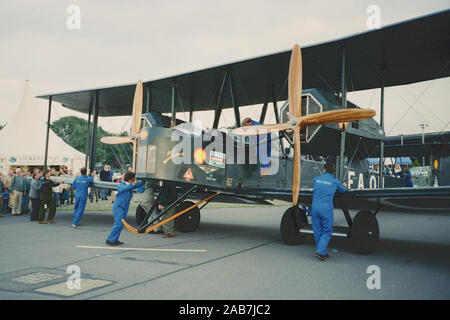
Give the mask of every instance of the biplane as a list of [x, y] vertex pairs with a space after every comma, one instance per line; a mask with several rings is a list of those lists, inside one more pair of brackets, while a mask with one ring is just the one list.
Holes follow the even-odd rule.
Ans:
[[[49, 99], [49, 117], [53, 100], [73, 110], [89, 114], [89, 125], [93, 115], [88, 158], [92, 169], [95, 163], [95, 145], [98, 116], [119, 116], [132, 114], [132, 127], [129, 137], [104, 137], [101, 142], [112, 144], [131, 144], [133, 148], [133, 167], [138, 177], [157, 190], [159, 181], [174, 181], [179, 189], [178, 199], [155, 216], [157, 199], [148, 211], [139, 206], [136, 212], [137, 228], [123, 221], [126, 228], [136, 234], [151, 232], [168, 221], [176, 219], [176, 228], [183, 232], [195, 231], [200, 223], [200, 210], [211, 201], [259, 202], [275, 199], [292, 202], [292, 206], [284, 213], [280, 225], [281, 236], [288, 245], [300, 244], [306, 234], [313, 234], [304, 208], [312, 204], [312, 178], [321, 174], [325, 156], [336, 156], [338, 178], [348, 184], [350, 190], [335, 198], [335, 206], [342, 209], [348, 226], [335, 226], [333, 235], [349, 238], [356, 252], [367, 254], [376, 251], [379, 235], [377, 213], [381, 209], [399, 206], [408, 209], [450, 210], [450, 188], [449, 184], [426, 188], [405, 188], [402, 180], [369, 169], [363, 150], [378, 150], [381, 164], [384, 158], [384, 88], [446, 77], [450, 75], [448, 38], [450, 27], [450, 10], [448, 10], [341, 39], [304, 47], [296, 45], [290, 50], [159, 79], [118, 86], [43, 95], [38, 98]], [[379, 88], [382, 94], [380, 122], [375, 121], [373, 110], [360, 108], [347, 100], [347, 92]], [[251, 126], [241, 126], [240, 107], [263, 104], [261, 113], [253, 115], [258, 124]], [[214, 110], [214, 119], [209, 129], [199, 128], [193, 121], [193, 112]], [[234, 110], [234, 127], [218, 130], [219, 119], [227, 107]], [[276, 124], [266, 124], [265, 119], [269, 104], [273, 105]], [[158, 219], [176, 205], [177, 213], [162, 222]], [[189, 112], [189, 122], [176, 118], [179, 112]], [[450, 154], [445, 146], [436, 156], [440, 159]], [[360, 210], [352, 219], [350, 209]], [[112, 187], [106, 183], [97, 183], [97, 187]], [[448, 168], [436, 168], [437, 173]]]

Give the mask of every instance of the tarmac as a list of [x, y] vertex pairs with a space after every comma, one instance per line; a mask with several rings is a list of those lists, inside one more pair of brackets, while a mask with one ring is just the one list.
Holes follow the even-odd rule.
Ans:
[[[369, 255], [360, 255], [352, 252], [350, 242], [343, 238], [333, 238], [329, 246], [330, 259], [320, 261], [314, 257], [315, 248], [313, 237], [307, 235], [301, 245], [287, 246], [280, 236], [280, 223], [282, 215], [289, 206], [257, 206], [240, 208], [202, 209], [200, 227], [194, 233], [177, 233], [175, 238], [163, 239], [161, 234], [147, 234], [135, 235], [124, 229], [120, 238], [125, 244], [118, 247], [106, 246], [105, 240], [111, 229], [113, 221], [112, 212], [85, 212], [79, 228], [71, 228], [72, 211], [57, 211], [55, 224], [40, 225], [29, 221], [29, 214], [15, 217], [8, 215], [0, 219], [0, 299], [82, 299], [134, 299], [167, 300], [171, 299], [208, 300], [239, 300], [350, 299], [450, 299], [450, 213], [417, 213], [379, 212], [380, 240], [377, 252]], [[335, 210], [335, 225], [346, 225], [341, 211]], [[134, 213], [130, 212], [127, 221], [135, 225]]]

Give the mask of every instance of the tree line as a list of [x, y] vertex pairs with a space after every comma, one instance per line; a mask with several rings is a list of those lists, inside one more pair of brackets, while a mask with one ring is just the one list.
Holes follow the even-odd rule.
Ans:
[[[61, 138], [68, 144], [77, 150], [83, 153], [86, 153], [86, 146], [88, 134], [88, 124], [87, 120], [74, 116], [65, 116], [51, 123], [50, 128]], [[131, 146], [127, 144], [115, 145], [109, 145], [101, 143], [100, 139], [105, 136], [118, 135], [106, 131], [100, 126], [97, 127], [97, 136], [96, 159], [96, 163], [108, 164], [115, 169], [125, 169], [125, 166], [132, 163], [132, 150]], [[128, 136], [128, 133], [124, 131], [119, 134], [121, 136]]]

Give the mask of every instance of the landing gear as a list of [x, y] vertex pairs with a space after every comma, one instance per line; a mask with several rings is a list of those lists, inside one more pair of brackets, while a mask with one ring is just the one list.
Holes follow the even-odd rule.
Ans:
[[[194, 208], [185, 213], [177, 218], [176, 218], [175, 222], [175, 226], [177, 230], [184, 233], [191, 232], [195, 231], [198, 227], [200, 223], [200, 211], [198, 207], [194, 207]], [[184, 210], [194, 205], [194, 202], [189, 201], [185, 201], [177, 206], [177, 212]]]
[[300, 230], [303, 226], [307, 224], [307, 220], [306, 213], [298, 207], [292, 207], [287, 209], [284, 214], [281, 220], [280, 229], [282, 237], [285, 243], [289, 245], [296, 245], [300, 244], [304, 237], [300, 232]]
[[359, 211], [353, 220], [353, 222], [350, 231], [351, 238], [350, 238], [353, 250], [358, 253], [363, 254], [368, 254], [372, 253], [376, 251], [379, 240], [379, 227], [378, 222], [374, 214], [368, 211]]
[[[348, 226], [334, 226], [332, 236], [350, 239], [351, 245], [354, 252], [361, 254], [370, 254], [375, 252], [377, 248], [379, 240], [379, 225], [375, 214], [369, 211], [359, 211], [353, 219], [345, 206], [342, 206], [343, 210]], [[296, 245], [300, 244], [306, 234], [314, 235], [312, 226], [307, 221], [306, 213], [298, 207], [290, 207], [284, 214], [282, 218], [280, 228], [282, 237], [285, 243], [289, 245]]]
[[[159, 200], [159, 196], [153, 203], [148, 213], [147, 213], [143, 219], [140, 209], [137, 212], [136, 218], [142, 220], [140, 225], [136, 228], [127, 223], [125, 219], [121, 220], [125, 228], [134, 234], [149, 233], [168, 222], [172, 221], [187, 213], [187, 218], [179, 220], [178, 227], [176, 222], [175, 224], [181, 232], [189, 232], [193, 231], [198, 227], [200, 220], [200, 216], [198, 206], [203, 203], [208, 203], [213, 198], [219, 194], [219, 192], [214, 193], [203, 199], [195, 203], [184, 201], [189, 194], [197, 188], [196, 184], [188, 190], [180, 197], [175, 201], [161, 210], [161, 212], [151, 219], [151, 216]], [[167, 211], [176, 206], [178, 206], [178, 212], [163, 220], [157, 222]]]
[[[175, 221], [175, 226], [177, 230], [184, 233], [191, 232], [195, 231], [198, 227], [200, 223], [200, 211], [197, 206], [179, 217]], [[136, 210], [135, 216], [137, 225], [140, 226], [147, 215], [146, 211], [139, 205]], [[185, 201], [177, 206], [177, 212], [184, 210], [193, 205], [194, 203], [190, 201]]]

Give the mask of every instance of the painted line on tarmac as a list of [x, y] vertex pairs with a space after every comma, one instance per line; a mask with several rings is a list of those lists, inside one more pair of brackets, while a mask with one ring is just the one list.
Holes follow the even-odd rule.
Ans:
[[112, 247], [92, 246], [77, 246], [77, 248], [94, 249], [114, 250], [118, 250], [139, 251], [148, 251], [169, 252], [207, 252], [207, 250], [195, 249], [165, 249], [145, 248], [138, 248], [118, 247]]

